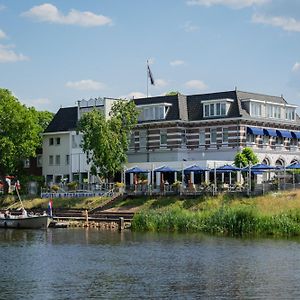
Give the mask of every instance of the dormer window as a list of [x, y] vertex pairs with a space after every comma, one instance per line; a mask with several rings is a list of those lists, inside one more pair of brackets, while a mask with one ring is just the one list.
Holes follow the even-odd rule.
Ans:
[[295, 108], [286, 108], [286, 119], [289, 120], [295, 120]]
[[232, 102], [234, 101], [231, 99], [217, 99], [213, 100], [208, 100], [202, 101], [203, 105], [203, 113], [204, 117], [211, 117], [226, 116], [228, 112], [230, 105], [231, 101]]
[[138, 108], [140, 110], [139, 121], [158, 120], [164, 120], [166, 117], [168, 113], [169, 109], [172, 104], [168, 103], [159, 103], [155, 104], [151, 104], [143, 105], [139, 105]]

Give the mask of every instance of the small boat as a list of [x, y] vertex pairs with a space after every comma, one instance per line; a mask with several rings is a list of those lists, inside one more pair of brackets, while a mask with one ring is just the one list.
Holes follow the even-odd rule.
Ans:
[[42, 229], [47, 229], [51, 221], [50, 217], [46, 215], [30, 215], [26, 216], [22, 215], [18, 216], [4, 214], [0, 214], [0, 227], [3, 228], [11, 228]]
[[48, 214], [38, 215], [33, 214], [28, 214], [23, 205], [17, 186], [15, 186], [15, 189], [22, 208], [22, 214], [20, 215], [11, 215], [8, 210], [4, 213], [0, 213], [0, 228], [12, 228], [41, 229], [47, 229], [52, 219], [51, 216], [46, 215]]

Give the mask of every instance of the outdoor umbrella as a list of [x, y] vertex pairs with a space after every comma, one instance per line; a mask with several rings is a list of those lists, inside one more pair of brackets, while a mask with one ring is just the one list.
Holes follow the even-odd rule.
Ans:
[[216, 172], [219, 173], [227, 173], [239, 171], [241, 170], [240, 168], [230, 165], [226, 165], [216, 168]]
[[149, 171], [147, 170], [142, 169], [138, 167], [133, 167], [133, 168], [126, 170], [125, 174], [126, 172], [127, 174], [132, 173], [137, 174], [140, 173], [149, 173]]
[[171, 168], [167, 166], [164, 166], [160, 167], [154, 170], [156, 172], [176, 172], [176, 170]]
[[209, 169], [203, 168], [202, 168], [196, 165], [193, 165], [189, 167], [185, 169], [184, 168], [184, 173], [192, 173], [190, 172], [198, 173], [202, 173], [208, 170]]
[[244, 167], [242, 170], [245, 171], [249, 171], [249, 169], [251, 169], [251, 173], [256, 174], [262, 174], [262, 172], [269, 170], [274, 170], [279, 168], [271, 166], [264, 164], [256, 164], [256, 165]]

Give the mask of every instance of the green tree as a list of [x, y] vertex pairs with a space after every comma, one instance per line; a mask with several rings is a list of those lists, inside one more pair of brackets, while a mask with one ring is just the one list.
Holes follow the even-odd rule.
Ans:
[[240, 167], [245, 167], [249, 165], [249, 164], [254, 165], [258, 163], [259, 161], [257, 155], [253, 152], [252, 148], [246, 147], [242, 150], [242, 152], [236, 154], [234, 161], [235, 166]]
[[166, 96], [175, 96], [181, 93], [178, 91], [171, 91], [167, 93], [166, 92]]
[[38, 148], [42, 146], [42, 135], [41, 135], [48, 126], [52, 119], [53, 119], [54, 115], [52, 112], [46, 111], [40, 111], [34, 110], [36, 109], [32, 107], [29, 109], [33, 111], [31, 112], [36, 115], [38, 126], [39, 124], [39, 130], [40, 136]]
[[92, 163], [92, 167], [91, 170], [97, 170], [97, 173], [102, 177], [108, 178], [117, 172], [122, 170], [123, 166], [127, 159], [126, 153], [129, 146], [129, 136], [131, 131], [137, 122], [138, 111], [133, 101], [123, 101], [121, 100], [114, 103], [111, 110], [109, 119], [105, 119], [104, 114], [100, 111], [95, 109], [91, 112], [85, 113], [79, 121], [77, 130], [83, 133], [83, 138], [82, 147], [87, 156], [88, 163]]
[[0, 89], [0, 175], [2, 178], [6, 175], [15, 173], [20, 166], [20, 161], [31, 156], [35, 156], [36, 147], [39, 145], [41, 128], [38, 123], [37, 115], [33, 109], [21, 104], [16, 97], [14, 97], [10, 91], [6, 89]]

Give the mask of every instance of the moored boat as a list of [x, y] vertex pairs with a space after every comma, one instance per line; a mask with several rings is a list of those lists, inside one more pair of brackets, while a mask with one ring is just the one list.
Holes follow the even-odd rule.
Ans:
[[46, 215], [36, 215], [22, 216], [24, 215], [19, 216], [9, 215], [11, 216], [5, 215], [0, 215], [0, 227], [3, 228], [11, 228], [42, 229], [47, 229], [51, 221], [50, 217]]

